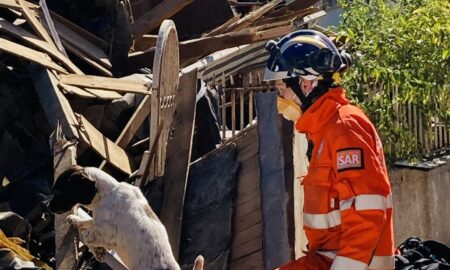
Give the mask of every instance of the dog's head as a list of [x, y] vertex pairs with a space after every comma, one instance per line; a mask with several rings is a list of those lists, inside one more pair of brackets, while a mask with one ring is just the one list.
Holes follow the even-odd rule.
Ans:
[[58, 177], [53, 188], [53, 197], [49, 204], [49, 210], [54, 213], [61, 214], [70, 210], [78, 203], [85, 205], [87, 205], [91, 203], [97, 191], [95, 181], [89, 179], [83, 167], [77, 165], [73, 165]]

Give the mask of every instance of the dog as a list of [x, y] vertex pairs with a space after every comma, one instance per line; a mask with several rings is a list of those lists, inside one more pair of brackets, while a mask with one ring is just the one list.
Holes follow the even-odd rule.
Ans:
[[[91, 250], [97, 260], [104, 262], [106, 258], [106, 250], [115, 250], [129, 270], [165, 269], [170, 270], [177, 270], [181, 269], [173, 255], [166, 229], [149, 205], [139, 188], [124, 182], [119, 182], [111, 176], [97, 168], [74, 165], [62, 173], [57, 179], [54, 186], [54, 194], [49, 204], [49, 210], [54, 213], [61, 214], [70, 211], [75, 205], [80, 204], [92, 211], [93, 220], [84, 220], [75, 215], [69, 215], [66, 220], [79, 230], [87, 247]], [[194, 270], [203, 270], [203, 256], [198, 256], [194, 264]]]

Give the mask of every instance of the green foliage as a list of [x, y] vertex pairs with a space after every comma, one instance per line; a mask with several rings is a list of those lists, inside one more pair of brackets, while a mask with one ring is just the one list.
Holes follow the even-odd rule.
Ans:
[[354, 58], [354, 64], [345, 77], [344, 83], [351, 98], [365, 109], [376, 125], [384, 142], [387, 156], [392, 160], [403, 158], [411, 159], [420, 155], [423, 149], [422, 145], [414, 143], [416, 138], [413, 126], [404, 121], [405, 116], [409, 113], [405, 108], [408, 104], [416, 106], [422, 116], [422, 127], [429, 130], [433, 121], [439, 120], [449, 127], [450, 121], [450, 0], [402, 0], [398, 1], [376, 0], [341, 0], [340, 5], [344, 9], [343, 20], [339, 30], [339, 40], [345, 49], [351, 53]]

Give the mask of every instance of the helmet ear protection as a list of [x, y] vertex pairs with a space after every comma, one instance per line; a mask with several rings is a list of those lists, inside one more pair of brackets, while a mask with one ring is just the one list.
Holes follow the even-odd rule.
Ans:
[[[297, 63], [294, 64], [301, 64], [306, 66], [310, 66], [313, 70], [320, 74], [327, 73], [333, 73], [340, 70], [344, 63], [340, 56], [328, 48], [322, 48], [311, 53]], [[290, 73], [294, 75], [307, 75], [303, 70], [296, 68], [284, 57], [279, 48], [276, 41], [271, 40], [267, 42], [265, 49], [272, 55], [275, 55], [276, 59], [283, 65], [287, 68]]]
[[343, 51], [340, 52], [340, 55], [344, 65], [339, 71], [344, 72], [352, 65], [353, 61], [353, 60], [350, 54], [343, 50]]

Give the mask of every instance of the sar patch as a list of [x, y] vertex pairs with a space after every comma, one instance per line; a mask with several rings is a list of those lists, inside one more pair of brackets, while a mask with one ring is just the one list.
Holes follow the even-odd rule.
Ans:
[[347, 170], [356, 169], [363, 169], [364, 167], [364, 159], [363, 152], [361, 148], [344, 148], [346, 149], [341, 149], [337, 151], [337, 171], [339, 172]]

